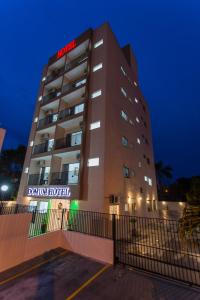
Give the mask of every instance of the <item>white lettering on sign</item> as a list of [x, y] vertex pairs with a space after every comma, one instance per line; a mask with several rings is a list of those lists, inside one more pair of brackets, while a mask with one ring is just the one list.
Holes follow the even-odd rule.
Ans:
[[27, 196], [44, 197], [55, 197], [68, 198], [71, 196], [71, 192], [69, 187], [60, 187], [54, 186], [52, 187], [29, 187], [27, 191]]

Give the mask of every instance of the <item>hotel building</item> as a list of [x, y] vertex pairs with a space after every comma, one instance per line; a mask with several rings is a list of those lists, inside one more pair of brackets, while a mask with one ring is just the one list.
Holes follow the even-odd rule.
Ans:
[[70, 42], [49, 59], [48, 63], [44, 68], [40, 83], [26, 157], [17, 202], [34, 206], [41, 209], [54, 208], [71, 208], [104, 212], [133, 214], [150, 216], [156, 213], [157, 207], [157, 195], [151, 132], [150, 118], [147, 104], [142, 94], [138, 83], [137, 64], [129, 44], [121, 48], [109, 25], [105, 23], [100, 28], [88, 30]]

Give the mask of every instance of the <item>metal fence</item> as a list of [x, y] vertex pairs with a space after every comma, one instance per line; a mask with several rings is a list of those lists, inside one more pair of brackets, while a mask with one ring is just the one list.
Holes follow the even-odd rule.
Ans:
[[22, 205], [18, 204], [6, 205], [4, 203], [0, 203], [0, 215], [16, 214], [21, 213], [26, 213], [31, 211], [31, 207], [29, 206]]
[[116, 258], [119, 262], [138, 268], [155, 273], [193, 284], [200, 285], [200, 233], [196, 231], [186, 240], [180, 238], [180, 226], [179, 221], [154, 218], [147, 218], [128, 216], [119, 216], [116, 220]]
[[32, 213], [32, 216], [29, 231], [29, 237], [34, 237], [46, 233], [58, 230], [67, 230], [114, 240], [114, 253], [115, 261], [121, 263], [179, 280], [192, 284], [200, 286], [200, 232], [195, 231], [185, 239], [180, 237], [180, 222], [175, 220], [171, 220], [155, 218], [148, 218], [124, 215], [111, 215], [103, 213], [89, 211], [58, 209], [38, 210], [34, 207], [18, 205], [14, 205], [10, 207], [0, 207], [0, 214]]

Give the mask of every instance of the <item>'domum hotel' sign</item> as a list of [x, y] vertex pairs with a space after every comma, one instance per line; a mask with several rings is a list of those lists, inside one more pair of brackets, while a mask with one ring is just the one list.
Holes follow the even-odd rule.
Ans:
[[69, 187], [56, 186], [52, 186], [50, 187], [29, 187], [28, 186], [26, 195], [30, 197], [47, 197], [64, 198], [68, 198], [71, 196], [71, 192]]

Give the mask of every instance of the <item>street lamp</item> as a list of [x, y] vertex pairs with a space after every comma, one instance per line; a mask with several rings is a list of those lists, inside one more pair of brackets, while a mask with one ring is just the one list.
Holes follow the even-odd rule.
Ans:
[[0, 187], [1, 193], [1, 200], [4, 200], [4, 196], [7, 191], [8, 191], [9, 187], [9, 186], [5, 184]]

